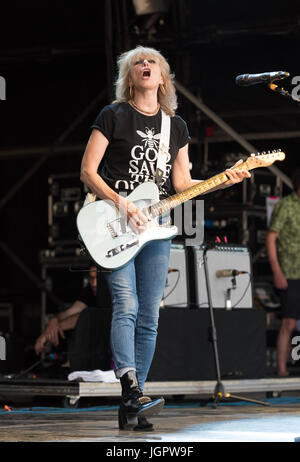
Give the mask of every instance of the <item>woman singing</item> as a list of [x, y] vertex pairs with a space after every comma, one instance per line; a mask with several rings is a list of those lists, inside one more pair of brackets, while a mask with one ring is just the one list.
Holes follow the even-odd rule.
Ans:
[[[116, 99], [113, 103], [103, 108], [92, 126], [92, 131], [82, 160], [81, 179], [98, 198], [112, 201], [122, 214], [127, 216], [128, 223], [135, 233], [143, 232], [148, 219], [126, 196], [140, 184], [146, 181], [155, 181], [158, 147], [161, 130], [162, 110], [171, 118], [169, 149], [164, 175], [159, 187], [160, 199], [167, 198], [171, 190], [171, 182], [176, 192], [181, 192], [194, 184], [190, 176], [188, 152], [189, 135], [186, 123], [176, 114], [177, 101], [173, 79], [168, 63], [156, 49], [139, 47], [122, 54], [118, 60], [118, 75], [116, 83]], [[145, 417], [159, 412], [164, 404], [163, 398], [153, 400], [149, 397], [143, 395], [143, 389], [155, 350], [160, 303], [163, 295], [167, 276], [171, 240], [157, 240], [148, 244], [128, 263], [120, 269], [105, 273], [112, 299], [113, 311], [111, 334], [111, 346], [116, 369], [114, 374], [121, 380], [122, 396], [119, 411], [119, 429], [151, 429], [152, 425]], [[246, 171], [227, 170], [228, 180], [226, 186], [239, 182], [251, 175]]]

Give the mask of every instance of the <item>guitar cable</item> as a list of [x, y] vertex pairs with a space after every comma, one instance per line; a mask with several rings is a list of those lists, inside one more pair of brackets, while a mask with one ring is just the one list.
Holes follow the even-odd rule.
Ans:
[[164, 295], [164, 297], [162, 298], [162, 302], [163, 301], [173, 293], [177, 286], [179, 281], [180, 275], [180, 270], [178, 270], [177, 275], [178, 273], [177, 279], [174, 286], [168, 294]]

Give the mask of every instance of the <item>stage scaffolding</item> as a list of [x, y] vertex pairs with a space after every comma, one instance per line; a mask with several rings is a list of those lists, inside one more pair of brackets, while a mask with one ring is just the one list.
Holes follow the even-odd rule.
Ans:
[[[119, 383], [105, 383], [50, 380], [23, 380], [10, 380], [0, 381], [0, 394], [6, 398], [14, 396], [23, 397], [46, 396], [57, 397], [61, 397], [66, 408], [77, 405], [80, 398], [111, 397], [120, 397], [121, 388]], [[174, 381], [146, 382], [144, 390], [145, 394], [152, 396], [157, 396], [174, 397], [178, 396], [185, 397], [193, 397], [200, 400], [209, 401], [215, 390], [215, 380], [207, 381]], [[276, 396], [285, 391], [289, 392], [300, 390], [300, 378], [261, 378], [263, 379], [227, 380], [223, 380], [222, 383], [231, 393], [256, 394], [265, 394], [267, 397], [272, 396]]]

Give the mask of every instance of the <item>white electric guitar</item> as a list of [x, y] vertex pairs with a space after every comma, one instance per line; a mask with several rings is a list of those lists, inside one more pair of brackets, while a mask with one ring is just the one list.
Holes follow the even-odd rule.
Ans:
[[[146, 182], [139, 185], [127, 198], [143, 211], [149, 220], [144, 231], [136, 235], [126, 222], [126, 218], [122, 216], [112, 202], [105, 200], [100, 200], [90, 203], [82, 208], [77, 215], [77, 227], [81, 238], [92, 259], [100, 266], [105, 269], [112, 270], [119, 269], [127, 263], [150, 241], [171, 239], [179, 232], [176, 226], [167, 226], [159, 225], [158, 221], [159, 217], [180, 204], [206, 192], [226, 182], [228, 178], [224, 172], [198, 183], [182, 192], [159, 201], [159, 191], [157, 185], [153, 182]], [[237, 170], [245, 169], [250, 170], [260, 167], [268, 167], [278, 160], [282, 161], [286, 157], [282, 151], [272, 151], [271, 153], [253, 154], [242, 164], [233, 168]]]

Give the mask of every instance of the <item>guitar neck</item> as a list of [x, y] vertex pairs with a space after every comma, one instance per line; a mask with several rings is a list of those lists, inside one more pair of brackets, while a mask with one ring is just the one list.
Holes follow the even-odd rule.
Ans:
[[[183, 203], [199, 195], [203, 194], [220, 185], [225, 183], [228, 179], [224, 171], [221, 173], [201, 182], [198, 183], [181, 192], [162, 200], [157, 203], [152, 205], [145, 210], [153, 218], [162, 215], [170, 210]], [[235, 169], [245, 169], [245, 163], [233, 168]]]

